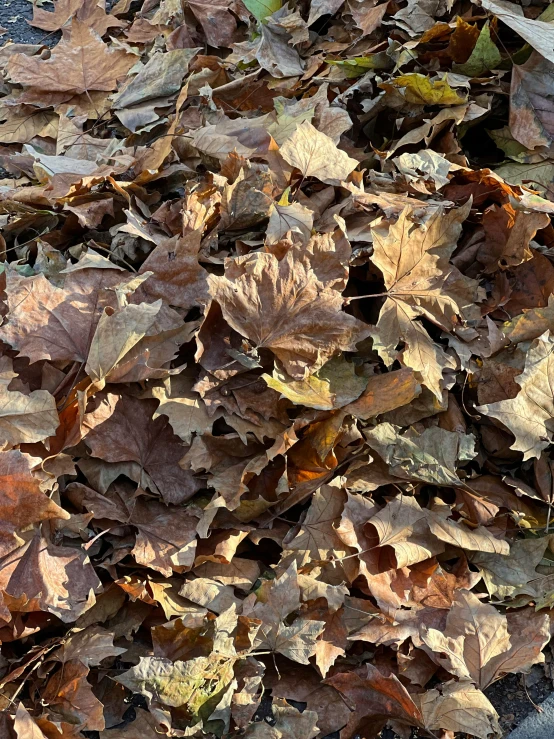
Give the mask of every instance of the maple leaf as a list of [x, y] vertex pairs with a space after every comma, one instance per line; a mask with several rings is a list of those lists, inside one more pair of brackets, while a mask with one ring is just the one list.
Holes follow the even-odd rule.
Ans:
[[280, 148], [280, 153], [287, 163], [300, 170], [304, 178], [312, 176], [325, 183], [336, 184], [345, 179], [358, 166], [358, 162], [339, 149], [330, 138], [316, 129], [310, 122], [306, 120], [299, 124], [294, 132]]
[[[397, 221], [385, 234], [379, 229], [373, 230], [374, 244], [373, 263], [382, 271], [386, 289], [386, 300], [381, 309], [376, 329], [376, 349], [388, 365], [392, 364], [397, 358], [420, 374], [424, 383], [440, 398], [442, 390], [442, 370], [452, 364], [438, 345], [433, 342], [417, 318], [424, 317], [447, 331], [451, 330], [460, 318], [467, 319], [472, 315], [473, 305], [478, 296], [477, 284], [462, 275], [448, 262], [461, 231], [461, 224], [469, 213], [470, 203], [463, 207], [444, 213], [439, 207], [423, 225], [416, 225], [411, 218], [412, 208], [405, 208]], [[399, 353], [396, 347], [400, 338], [406, 345]]]
[[371, 664], [367, 664], [358, 670], [345, 673], [337, 673], [324, 682], [334, 687], [354, 706], [345, 731], [347, 737], [359, 731], [370, 732], [367, 736], [377, 736], [387, 721], [391, 719], [413, 726], [423, 726], [423, 716], [405, 688], [395, 675], [386, 676]]
[[30, 23], [34, 26], [50, 32], [59, 30], [67, 24], [70, 19], [74, 17], [91, 28], [102, 37], [109, 28], [126, 26], [125, 22], [105, 12], [105, 6], [96, 0], [57, 0], [54, 5], [54, 10], [51, 12], [44, 10], [37, 5], [33, 5], [33, 18]]
[[554, 339], [549, 332], [545, 332], [542, 336], [535, 340], [527, 353], [524, 372], [515, 378], [515, 382], [521, 387], [516, 397], [481, 406], [482, 411], [502, 422], [516, 436], [512, 448], [523, 453], [525, 459], [539, 457], [542, 450], [550, 444], [554, 430], [551, 419], [554, 415], [554, 396], [551, 389], [553, 383], [554, 363], [552, 359], [552, 350]]
[[107, 290], [122, 280], [121, 273], [117, 271], [117, 267], [106, 260], [109, 269], [79, 269], [71, 271], [65, 278], [63, 288], [55, 287], [42, 275], [23, 277], [14, 272], [8, 273], [6, 290], [10, 315], [9, 320], [0, 329], [0, 338], [34, 362], [44, 359], [86, 362], [96, 326], [105, 306], [117, 306], [114, 292]]
[[0, 488], [1, 492], [0, 511], [1, 515], [0, 536], [0, 553], [5, 554], [14, 549], [21, 543], [14, 535], [17, 531], [21, 530], [41, 521], [56, 518], [68, 519], [70, 515], [41, 491], [38, 477], [34, 477], [31, 471], [33, 466], [33, 458], [22, 453], [18, 450], [0, 452]]
[[86, 437], [86, 442], [94, 456], [112, 463], [116, 462], [135, 461], [148, 474], [156, 491], [160, 493], [166, 503], [180, 503], [193, 496], [199, 486], [190, 473], [178, 465], [186, 450], [171, 430], [167, 421], [162, 418], [151, 419], [155, 408], [155, 401], [141, 401], [130, 396], [109, 394], [103, 398], [99, 408], [85, 417], [85, 425], [91, 428]]
[[481, 739], [489, 739], [491, 734], [499, 738], [502, 734], [498, 721], [498, 715], [490, 702], [482, 692], [469, 683], [451, 681], [444, 684], [440, 690], [430, 690], [422, 697], [421, 708], [425, 724], [431, 730], [440, 728], [455, 731], [467, 731]]
[[8, 72], [12, 80], [26, 86], [51, 92], [84, 93], [92, 90], [111, 91], [116, 89], [118, 80], [124, 78], [134, 62], [134, 57], [121, 49], [116, 50], [108, 48], [91, 28], [74, 18], [71, 25], [71, 37], [69, 41], [64, 39], [59, 43], [49, 59], [45, 60], [39, 59], [22, 54], [15, 54], [11, 57], [8, 67]]
[[47, 390], [35, 390], [27, 395], [16, 390], [9, 390], [10, 381], [18, 376], [12, 371], [12, 364], [10, 358], [0, 356], [0, 386], [3, 396], [0, 402], [0, 445], [4, 448], [22, 443], [33, 443], [54, 435], [59, 424], [59, 419], [54, 398]]
[[370, 332], [362, 323], [342, 311], [342, 299], [338, 291], [326, 288], [320, 289], [314, 279], [314, 273], [310, 267], [296, 260], [290, 251], [280, 261], [272, 254], [260, 253], [238, 258], [227, 263], [226, 276], [212, 280], [213, 295], [220, 305], [224, 318], [235, 331], [254, 342], [258, 349], [268, 347], [279, 359], [292, 379], [304, 379], [308, 374], [316, 371], [339, 350], [352, 350]]
[[37, 532], [30, 540], [11, 552], [3, 561], [3, 567], [0, 577], [0, 594], [4, 607], [15, 611], [28, 612], [42, 611], [54, 614], [64, 622], [72, 622], [94, 605], [94, 593], [101, 591], [102, 587], [90, 562], [84, 553], [78, 549], [55, 546], [42, 537]]

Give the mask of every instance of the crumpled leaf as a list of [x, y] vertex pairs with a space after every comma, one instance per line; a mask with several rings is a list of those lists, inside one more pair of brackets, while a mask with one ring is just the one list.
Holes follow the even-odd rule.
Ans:
[[401, 89], [407, 102], [422, 105], [430, 105], [453, 106], [461, 105], [465, 102], [465, 98], [459, 95], [448, 83], [448, 78], [431, 80], [430, 78], [422, 74], [416, 73], [408, 73], [395, 78], [389, 83], [383, 83], [380, 85], [386, 89], [389, 84], [392, 89]]
[[383, 423], [366, 433], [368, 443], [383, 459], [390, 467], [391, 472], [395, 475], [407, 479], [415, 479], [437, 485], [459, 485], [460, 480], [456, 473], [458, 461], [467, 462], [475, 457], [475, 438], [471, 435], [464, 435], [436, 427], [427, 428], [420, 434], [413, 428], [400, 435], [399, 429], [388, 423]]
[[119, 682], [135, 692], [143, 693], [152, 701], [159, 701], [169, 706], [186, 707], [194, 719], [207, 718], [215, 707], [221, 694], [232, 680], [234, 659], [215, 655], [210, 657], [199, 657], [183, 662], [178, 660], [174, 662], [164, 658], [150, 657], [141, 657], [139, 664], [116, 678]]

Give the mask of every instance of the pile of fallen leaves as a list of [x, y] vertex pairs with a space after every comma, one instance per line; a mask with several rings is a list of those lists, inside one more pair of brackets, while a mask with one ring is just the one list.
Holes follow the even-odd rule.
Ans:
[[297, 0], [120, 0], [108, 13], [102, 0], [56, 0], [53, 9], [36, 4], [32, 25], [62, 37], [54, 47], [6, 43], [0, 50], [1, 286], [0, 367], [0, 733], [3, 739], [154, 739], [166, 736], [311, 739], [339, 731], [342, 739], [376, 737], [387, 724], [405, 739], [415, 726], [421, 737], [500, 736], [497, 713], [483, 692], [492, 682], [545, 661], [554, 603], [554, 227], [554, 5], [482, 0]]

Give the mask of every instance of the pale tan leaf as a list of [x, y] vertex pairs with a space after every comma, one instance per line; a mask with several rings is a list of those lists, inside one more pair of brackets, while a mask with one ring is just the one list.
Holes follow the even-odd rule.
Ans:
[[300, 170], [304, 177], [314, 177], [328, 184], [337, 184], [341, 181], [347, 179], [348, 175], [358, 166], [358, 162], [339, 149], [330, 138], [316, 129], [308, 120], [302, 122], [280, 148], [280, 153], [287, 163]]
[[523, 453], [524, 460], [540, 456], [541, 451], [550, 444], [554, 430], [552, 419], [554, 418], [554, 357], [553, 359], [554, 337], [548, 331], [535, 340], [527, 353], [524, 372], [515, 378], [515, 382], [521, 387], [516, 398], [503, 400], [479, 407], [480, 411], [502, 422], [515, 435], [515, 441], [511, 448]]
[[429, 690], [421, 697], [421, 709], [423, 714], [425, 726], [429, 729], [436, 730], [444, 729], [456, 732], [460, 731], [467, 732], [481, 739], [490, 739], [491, 734], [498, 738], [502, 736], [498, 721], [498, 715], [492, 705], [483, 693], [470, 683], [452, 681], [443, 685], [440, 690], [435, 689]]

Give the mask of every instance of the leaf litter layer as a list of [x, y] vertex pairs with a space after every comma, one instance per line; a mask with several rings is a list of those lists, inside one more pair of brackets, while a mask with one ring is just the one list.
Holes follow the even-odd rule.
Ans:
[[8, 739], [153, 739], [158, 736], [314, 739], [339, 731], [341, 739], [374, 739], [387, 725], [401, 737], [501, 737], [499, 717], [483, 691], [501, 678], [546, 667], [554, 601], [554, 228], [554, 13], [550, 4], [444, 0], [317, 0], [285, 4], [277, 0], [119, 0], [108, 13], [102, 0], [59, 0], [35, 4], [32, 26], [62, 36], [54, 48], [6, 42], [1, 49], [0, 164], [9, 176], [0, 181], [0, 643], [0, 734]]

